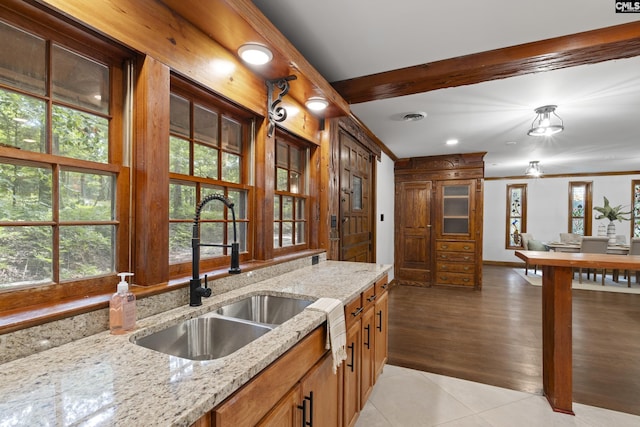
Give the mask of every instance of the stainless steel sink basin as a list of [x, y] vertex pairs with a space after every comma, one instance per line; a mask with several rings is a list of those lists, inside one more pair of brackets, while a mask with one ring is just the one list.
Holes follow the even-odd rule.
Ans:
[[270, 325], [279, 325], [290, 319], [304, 310], [304, 309], [314, 301], [284, 297], [265, 295], [254, 295], [219, 308], [214, 313], [222, 316], [235, 318]]
[[248, 323], [217, 317], [204, 316], [185, 321], [147, 336], [139, 338], [134, 341], [135, 344], [170, 355], [193, 360], [210, 360], [227, 356], [273, 329], [268, 326]]

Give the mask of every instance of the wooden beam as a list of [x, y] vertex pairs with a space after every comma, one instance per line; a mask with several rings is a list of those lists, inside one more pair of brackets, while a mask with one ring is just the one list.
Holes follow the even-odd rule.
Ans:
[[408, 67], [332, 83], [336, 90], [351, 104], [359, 103], [425, 92], [450, 87], [454, 87], [528, 74], [602, 62], [608, 60], [626, 58], [640, 55], [640, 21], [499, 49]]

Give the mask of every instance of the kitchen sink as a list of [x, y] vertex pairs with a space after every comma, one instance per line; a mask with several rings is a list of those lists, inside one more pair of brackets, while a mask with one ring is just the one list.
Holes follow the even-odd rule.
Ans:
[[272, 327], [212, 316], [204, 316], [184, 321], [178, 324], [144, 337], [139, 338], [133, 342], [140, 346], [178, 357], [194, 360], [210, 360], [220, 358], [229, 355], [270, 331]]
[[221, 316], [229, 317], [269, 325], [279, 325], [290, 319], [304, 310], [304, 309], [314, 301], [284, 297], [265, 295], [254, 295], [216, 309], [214, 313]]

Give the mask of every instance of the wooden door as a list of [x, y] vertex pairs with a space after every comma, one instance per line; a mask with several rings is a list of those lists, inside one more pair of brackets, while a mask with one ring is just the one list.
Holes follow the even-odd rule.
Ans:
[[301, 382], [302, 398], [302, 402], [301, 406], [304, 406], [302, 424], [315, 427], [334, 427], [339, 425], [339, 401], [341, 398], [339, 390], [338, 376], [333, 373], [333, 359], [331, 354], [329, 352], [308, 374]]
[[341, 131], [339, 135], [340, 147], [340, 233], [340, 259], [344, 261], [373, 262], [373, 218], [375, 210], [373, 206], [372, 185], [373, 155], [353, 138]]
[[296, 385], [281, 401], [255, 426], [260, 427], [296, 427], [301, 425], [302, 413], [299, 408], [300, 404], [300, 386]]
[[395, 229], [396, 242], [395, 251], [395, 271], [398, 280], [402, 283], [426, 286], [431, 283], [431, 255], [432, 247], [431, 208], [432, 186], [431, 181], [421, 181], [417, 182], [401, 182], [396, 184]]

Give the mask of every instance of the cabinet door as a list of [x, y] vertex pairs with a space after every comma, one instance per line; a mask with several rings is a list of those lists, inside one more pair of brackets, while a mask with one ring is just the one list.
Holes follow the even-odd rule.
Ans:
[[472, 238], [475, 227], [475, 180], [439, 181], [437, 195], [438, 200], [437, 207], [438, 211], [436, 221], [439, 238], [455, 238], [468, 239]]
[[388, 293], [386, 291], [378, 294], [378, 298], [375, 305], [375, 374], [374, 383], [382, 372], [384, 365], [387, 361], [388, 353]]
[[374, 379], [375, 345], [375, 329], [374, 318], [375, 306], [371, 305], [364, 313], [362, 319], [362, 328], [361, 332], [362, 336], [361, 371], [361, 384], [360, 409], [363, 408], [373, 388]]
[[300, 407], [300, 386], [298, 385], [280, 400], [280, 402], [255, 426], [260, 427], [297, 427], [301, 425], [302, 421], [302, 413]]
[[341, 398], [339, 391], [338, 375], [333, 373], [333, 360], [332, 356], [329, 352], [303, 379], [300, 384], [302, 395], [301, 403], [302, 415], [301, 425], [317, 427], [334, 427], [339, 425], [339, 402]]
[[360, 355], [361, 343], [360, 339], [361, 333], [361, 322], [359, 320], [352, 323], [347, 332], [347, 358], [343, 365], [344, 369], [343, 386], [344, 397], [343, 402], [343, 425], [346, 427], [352, 427], [356, 422], [360, 406]]

